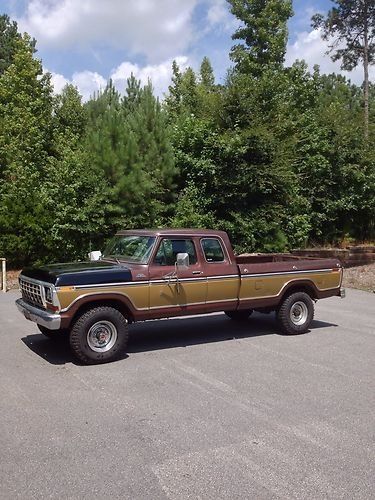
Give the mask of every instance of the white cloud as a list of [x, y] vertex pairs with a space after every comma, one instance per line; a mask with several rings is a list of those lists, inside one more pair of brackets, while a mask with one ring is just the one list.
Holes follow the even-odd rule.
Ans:
[[[124, 93], [128, 78], [133, 74], [144, 86], [150, 78], [154, 89], [154, 93], [160, 97], [166, 92], [171, 81], [172, 71], [172, 63], [173, 59], [169, 59], [159, 64], [142, 66], [127, 61], [123, 62], [109, 74], [108, 80], [111, 78], [119, 92]], [[87, 71], [75, 72], [70, 80], [57, 73], [51, 73], [55, 93], [60, 93], [64, 86], [69, 83], [75, 85], [83, 97], [86, 102], [94, 93], [105, 88], [107, 81], [103, 76], [95, 72]], [[182, 71], [187, 68], [189, 61], [186, 56], [181, 56], [174, 58]]]
[[[55, 95], [56, 94], [60, 93], [67, 84], [72, 84], [77, 87], [85, 102], [87, 100], [96, 92], [105, 88], [107, 81], [103, 76], [95, 72], [87, 71], [75, 72], [70, 80], [59, 73], [50, 72], [51, 76], [51, 82], [53, 86]], [[48, 72], [48, 69], [44, 70]]]
[[[321, 39], [320, 30], [313, 30], [310, 32], [306, 32], [306, 31], [298, 33], [294, 43], [288, 45], [286, 57], [286, 65], [292, 65], [296, 59], [305, 60], [311, 71], [314, 65], [318, 64], [320, 67], [321, 73], [340, 73], [344, 75], [354, 83], [360, 86], [363, 82], [363, 70], [361, 64], [351, 72], [344, 71], [340, 69], [340, 61], [333, 62], [330, 56], [326, 54], [329, 43]], [[370, 68], [370, 79], [375, 81], [375, 67]]]
[[85, 71], [73, 73], [72, 82], [79, 90], [85, 101], [90, 98], [95, 92], [105, 88], [107, 82], [105, 78], [101, 75], [96, 72], [92, 72], [87, 70]]
[[231, 13], [230, 11], [228, 2], [225, 0], [209, 0], [209, 6], [207, 12], [207, 22], [208, 20], [207, 30], [213, 29], [213, 27], [222, 29], [231, 33], [236, 29], [240, 23]]
[[[151, 80], [155, 94], [162, 97], [171, 81], [173, 59], [169, 59], [157, 65], [149, 65], [142, 67], [137, 64], [133, 64], [129, 62], [122, 62], [110, 75], [116, 87], [120, 92], [124, 91], [126, 84], [128, 78], [133, 74], [136, 78], [140, 80], [143, 85], [147, 84], [149, 78]], [[185, 56], [180, 56], [175, 58], [177, 63], [182, 71], [188, 67], [188, 58]]]
[[177, 53], [183, 52], [192, 40], [193, 36], [192, 15], [198, 0], [138, 0], [134, 1], [114, 0], [29, 0], [25, 14], [17, 20], [21, 30], [26, 31], [36, 38], [40, 47], [51, 48], [59, 48], [90, 47], [94, 45], [126, 50], [130, 55], [141, 54], [145, 55], [148, 61], [154, 63], [172, 56]]
[[[65, 86], [69, 83], [72, 83], [62, 75], [58, 73], [50, 72], [51, 76], [51, 82], [53, 86], [54, 90], [56, 94], [60, 93]], [[49, 69], [45, 69], [46, 73]]]

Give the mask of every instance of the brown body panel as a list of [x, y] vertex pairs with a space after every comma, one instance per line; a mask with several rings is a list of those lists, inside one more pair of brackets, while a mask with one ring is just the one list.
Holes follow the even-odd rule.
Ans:
[[[140, 321], [150, 319], [244, 309], [276, 309], [285, 295], [294, 290], [303, 290], [308, 292], [312, 298], [317, 299], [339, 295], [342, 279], [342, 267], [337, 259], [307, 259], [285, 254], [268, 254], [235, 256], [226, 232], [217, 231], [185, 229], [181, 230], [166, 229], [156, 230], [120, 231], [119, 235], [139, 235], [154, 236], [156, 240], [147, 264], [134, 264], [126, 262], [126, 267], [131, 273], [131, 281], [117, 283], [107, 283], [57, 287], [57, 294], [60, 305], [61, 328], [68, 328], [73, 320], [82, 309], [98, 303], [111, 303], [124, 312], [130, 321]], [[176, 276], [176, 267], [167, 261], [162, 264], [156, 259], [164, 239], [176, 242], [188, 240], [196, 257], [186, 269], [179, 269]], [[214, 242], [221, 256], [219, 260], [207, 258], [207, 241]]]

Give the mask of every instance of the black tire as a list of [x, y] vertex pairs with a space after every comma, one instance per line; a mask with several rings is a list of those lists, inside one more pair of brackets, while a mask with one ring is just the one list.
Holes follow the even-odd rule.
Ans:
[[292, 335], [306, 333], [310, 326], [314, 316], [314, 304], [310, 296], [304, 292], [295, 292], [283, 299], [282, 303], [276, 313], [277, 320], [281, 329], [284, 334]]
[[69, 331], [65, 329], [51, 330], [39, 324], [37, 325], [39, 330], [43, 335], [49, 339], [54, 340], [61, 340], [62, 338], [66, 338]]
[[84, 313], [76, 320], [71, 329], [70, 334], [70, 345], [73, 353], [79, 360], [85, 364], [99, 364], [113, 361], [121, 356], [124, 352], [126, 348], [128, 340], [128, 322], [121, 312], [112, 307], [106, 306], [101, 306], [90, 309]]
[[253, 310], [249, 309], [251, 310], [245, 310], [229, 311], [225, 311], [225, 314], [231, 319], [237, 321], [244, 321], [248, 319], [251, 314], [252, 314]]

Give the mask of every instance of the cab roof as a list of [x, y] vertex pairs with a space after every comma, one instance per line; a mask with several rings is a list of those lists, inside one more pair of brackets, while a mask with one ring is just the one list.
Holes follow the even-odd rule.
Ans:
[[218, 236], [222, 237], [227, 235], [224, 231], [220, 231], [204, 229], [175, 228], [165, 228], [161, 229], [145, 229], [123, 230], [118, 231], [115, 235], [134, 235], [157, 236]]

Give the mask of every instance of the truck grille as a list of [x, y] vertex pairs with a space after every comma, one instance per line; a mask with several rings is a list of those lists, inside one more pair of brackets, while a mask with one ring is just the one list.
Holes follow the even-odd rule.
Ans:
[[43, 307], [43, 303], [41, 285], [32, 282], [27, 280], [27, 281], [21, 277], [19, 281], [20, 289], [22, 296], [23, 300], [36, 306]]

